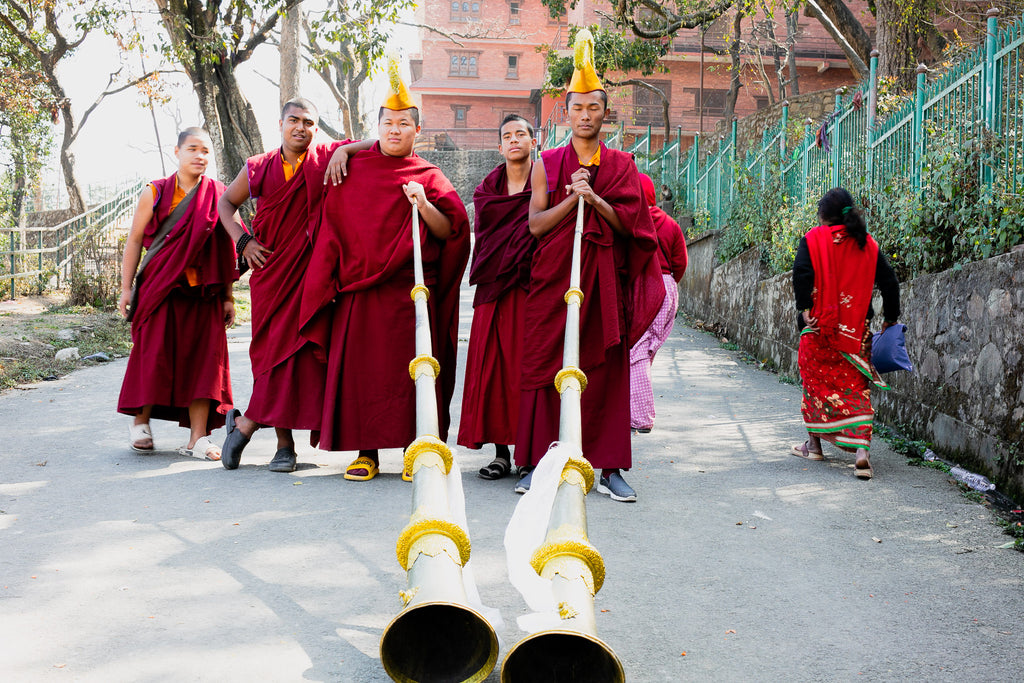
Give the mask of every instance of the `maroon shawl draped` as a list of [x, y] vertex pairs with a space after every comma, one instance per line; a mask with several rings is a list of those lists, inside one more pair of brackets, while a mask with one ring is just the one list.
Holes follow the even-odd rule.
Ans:
[[323, 180], [327, 164], [336, 148], [351, 141], [345, 141], [308, 147], [304, 160], [292, 177], [286, 182], [280, 148], [252, 157], [246, 163], [250, 196], [257, 199], [257, 209], [252, 224], [252, 232], [257, 241], [273, 251], [264, 266], [253, 271], [250, 280], [253, 301], [252, 314], [252, 338], [250, 353], [254, 378], [261, 376], [297, 352], [307, 342], [299, 334], [302, 285], [312, 251], [312, 239], [325, 189]]
[[[323, 201], [316, 244], [305, 279], [301, 308], [302, 336], [315, 343], [325, 355], [331, 344], [330, 305], [337, 293], [369, 289], [407, 271], [411, 291], [413, 249], [410, 204], [402, 189], [403, 184], [416, 180], [424, 186], [428, 200], [451, 220], [453, 234], [444, 242], [434, 237], [421, 219], [420, 231], [425, 277], [435, 291], [437, 319], [431, 321], [443, 343], [432, 351], [441, 365], [440, 385], [444, 404], [438, 408], [444, 424], [454, 387], [458, 320], [459, 288], [469, 254], [469, 224], [465, 208], [455, 189], [438, 168], [418, 156], [393, 157], [383, 154], [376, 143], [372, 149], [358, 153], [349, 159], [349, 172], [343, 184], [329, 187]], [[408, 330], [395, 330], [395, 334], [415, 334], [411, 323]], [[381, 316], [392, 315], [391, 311], [380, 311]]]
[[674, 280], [678, 283], [684, 275], [688, 262], [688, 255], [684, 236], [680, 227], [668, 214], [654, 204], [650, 208], [653, 223], [657, 234], [660, 267], [663, 274], [671, 274]]
[[815, 276], [811, 317], [817, 318], [820, 338], [827, 346], [849, 354], [861, 354], [867, 315], [873, 291], [879, 247], [870, 234], [863, 249], [847, 235], [845, 225], [828, 226], [822, 225], [811, 229], [805, 236]]
[[523, 191], [508, 196], [507, 166], [503, 161], [481, 183], [474, 192], [475, 222], [475, 241], [469, 283], [476, 286], [474, 306], [496, 300], [513, 287], [529, 288], [530, 262], [536, 243], [529, 230], [528, 218], [531, 189], [529, 177]]
[[[138, 309], [133, 316], [132, 325], [143, 324], [173, 288], [189, 286], [185, 274], [186, 267], [194, 268], [199, 280], [198, 284], [212, 291], [225, 289], [238, 278], [234, 245], [227, 232], [220, 226], [216, 207], [218, 199], [225, 190], [224, 184], [202, 175], [195, 193], [188, 208], [166, 237], [163, 245], [147, 265], [138, 294]], [[150, 248], [161, 223], [170, 215], [176, 180], [175, 174], [152, 183], [156, 191], [153, 216], [143, 235], [143, 247]]]
[[[631, 238], [617, 234], [592, 206], [585, 205], [583, 242], [581, 256], [581, 288], [585, 295], [581, 312], [580, 363], [585, 371], [604, 362], [607, 350], [625, 341], [631, 346], [640, 338], [656, 316], [665, 295], [665, 289], [656, 255], [657, 239], [632, 155], [602, 146], [599, 166], [591, 167], [591, 185], [596, 193], [611, 205]], [[526, 333], [522, 389], [527, 390], [549, 386], [561, 366], [566, 309], [563, 297], [569, 283], [576, 214], [574, 209], [554, 228], [540, 239], [533, 257], [531, 284], [526, 313]], [[551, 208], [564, 198], [571, 174], [581, 167], [576, 152], [571, 144], [542, 153]]]

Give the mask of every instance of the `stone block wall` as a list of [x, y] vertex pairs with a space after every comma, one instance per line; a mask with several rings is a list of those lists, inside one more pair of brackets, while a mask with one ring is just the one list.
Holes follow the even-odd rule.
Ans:
[[[906, 428], [914, 435], [929, 442], [945, 457], [992, 478], [1002, 492], [1024, 501], [1024, 251], [1018, 251], [948, 271], [922, 276], [901, 285], [902, 320], [907, 326], [907, 344], [916, 372], [888, 374], [892, 390], [872, 394], [879, 420]], [[719, 236], [712, 233], [688, 243], [690, 264], [680, 286], [680, 308], [693, 316], [725, 328], [727, 336], [761, 360], [770, 360], [783, 373], [798, 375], [797, 344], [791, 274], [767, 277], [756, 249], [748, 250], [726, 264], [718, 264], [714, 254]], [[875, 310], [881, 311], [881, 301], [876, 299]]]
[[418, 155], [438, 166], [455, 187], [472, 216], [473, 196], [475, 189], [480, 183], [502, 160], [500, 153], [496, 150], [424, 151]]

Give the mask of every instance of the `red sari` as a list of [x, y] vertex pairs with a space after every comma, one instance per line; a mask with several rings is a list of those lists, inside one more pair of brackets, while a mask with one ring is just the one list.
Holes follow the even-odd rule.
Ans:
[[[581, 263], [581, 288], [585, 296], [581, 310], [580, 363], [589, 383], [582, 396], [583, 454], [595, 468], [627, 468], [631, 466], [628, 350], [655, 319], [665, 294], [658, 261], [656, 236], [632, 155], [600, 145], [600, 165], [590, 167], [591, 184], [596, 194], [612, 205], [630, 237], [617, 234], [592, 206], [585, 205]], [[530, 289], [527, 299], [523, 367], [519, 425], [514, 456], [518, 465], [535, 465], [558, 436], [560, 398], [552, 383], [562, 364], [566, 309], [563, 297], [568, 288], [576, 214], [574, 210], [538, 242], [532, 264]], [[563, 199], [571, 174], [581, 167], [572, 144], [541, 153], [547, 179], [549, 208]]]
[[415, 356], [415, 309], [409, 295], [414, 284], [411, 206], [401, 185], [415, 180], [424, 186], [428, 200], [452, 221], [452, 234], [446, 241], [435, 238], [421, 220], [420, 231], [425, 282], [430, 291], [429, 304], [433, 352], [442, 369], [436, 386], [442, 439], [447, 439], [450, 400], [454, 391], [458, 315], [459, 287], [469, 253], [469, 225], [465, 209], [453, 186], [438, 169], [418, 156], [388, 157], [377, 146], [357, 154], [349, 160], [349, 173], [343, 185], [329, 187], [323, 202], [316, 246], [305, 281], [301, 308], [302, 334], [327, 358], [327, 379], [319, 444], [322, 449], [341, 451], [405, 447], [415, 438], [415, 386], [409, 376], [408, 365]]
[[530, 275], [530, 263], [536, 243], [529, 231], [528, 214], [531, 191], [529, 178], [523, 191], [509, 196], [506, 166], [504, 161], [486, 177], [474, 193], [475, 219], [475, 243], [469, 282], [475, 286], [474, 314], [468, 349], [458, 443], [472, 449], [480, 449], [484, 443], [514, 444], [518, 418], [523, 328], [526, 296]]
[[805, 235], [814, 272], [813, 304], [809, 316], [818, 320], [817, 331], [805, 327], [801, 335], [798, 357], [803, 387], [802, 414], [808, 431], [846, 451], [870, 448], [873, 420], [870, 390], [872, 384], [882, 389], [889, 389], [871, 365], [868, 347], [870, 331], [867, 324], [878, 256], [878, 245], [870, 235], [863, 250], [847, 234], [844, 226], [817, 226]]
[[328, 161], [336, 148], [350, 141], [308, 147], [301, 165], [286, 181], [280, 149], [250, 158], [246, 163], [250, 196], [257, 199], [257, 209], [251, 228], [257, 241], [272, 250], [264, 266], [253, 271], [250, 280], [252, 296], [252, 340], [249, 350], [253, 374], [253, 390], [245, 416], [260, 424], [289, 429], [316, 430], [320, 427], [326, 365], [316, 357], [315, 346], [299, 335], [300, 303], [304, 279], [313, 250], [313, 235], [319, 216], [321, 201], [325, 191], [323, 179]]
[[[131, 324], [133, 345], [118, 402], [118, 412], [137, 416], [146, 405], [153, 405], [151, 418], [176, 421], [183, 427], [191, 427], [187, 406], [197, 399], [210, 399], [212, 403], [206, 426], [207, 433], [225, 424], [224, 415], [233, 407], [223, 306], [227, 291], [238, 276], [233, 242], [218, 222], [216, 203], [226, 186], [203, 175], [186, 212], [168, 234], [162, 247], [147, 265], [138, 294], [138, 305]], [[171, 214], [176, 176], [152, 182], [156, 192], [152, 220], [144, 232], [143, 246], [149, 248], [160, 225]]]

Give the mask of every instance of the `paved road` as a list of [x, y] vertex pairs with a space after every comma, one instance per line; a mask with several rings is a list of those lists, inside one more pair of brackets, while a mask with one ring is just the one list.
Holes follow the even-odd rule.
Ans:
[[[874, 481], [855, 480], [850, 459], [830, 450], [823, 464], [788, 456], [788, 446], [802, 439], [798, 389], [743, 363], [706, 334], [678, 327], [654, 365], [659, 415], [655, 432], [634, 437], [634, 468], [627, 478], [640, 493], [637, 504], [620, 504], [594, 493], [587, 499], [591, 540], [605, 556], [608, 580], [597, 598], [599, 634], [622, 659], [629, 681], [904, 681], [1019, 681], [1024, 664], [1024, 554], [994, 548], [1007, 540], [985, 508], [965, 500], [940, 472], [909, 467], [881, 442], [876, 443]], [[275, 443], [269, 432], [254, 438], [237, 472], [172, 454], [186, 433], [172, 424], [154, 424], [159, 453], [140, 457], [126, 448], [128, 419], [114, 412], [125, 361], [121, 360], [0, 397], [0, 681], [386, 681], [377, 652], [382, 629], [398, 611], [405, 578], [395, 559], [394, 542], [409, 516], [411, 487], [400, 480], [400, 455], [385, 451], [382, 476], [368, 483], [345, 482], [339, 474], [352, 455], [300, 449], [301, 469], [292, 475], [267, 472]], [[461, 450], [475, 573], [486, 603], [502, 610], [502, 656], [523, 635], [514, 624], [526, 606], [506, 581], [501, 537], [517, 498], [510, 479], [487, 483], [472, 474], [492, 453]], [[250, 389], [246, 327], [231, 334], [231, 357], [238, 404], [245, 406]], [[468, 335], [469, 296], [464, 296], [463, 336]]]

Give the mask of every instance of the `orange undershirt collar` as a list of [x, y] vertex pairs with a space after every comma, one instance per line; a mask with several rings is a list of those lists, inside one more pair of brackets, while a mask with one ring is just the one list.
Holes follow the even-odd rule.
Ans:
[[289, 181], [299, 167], [303, 162], [308, 150], [300, 155], [294, 167], [288, 163], [283, 154], [283, 150], [281, 153], [284, 174], [286, 182]]

